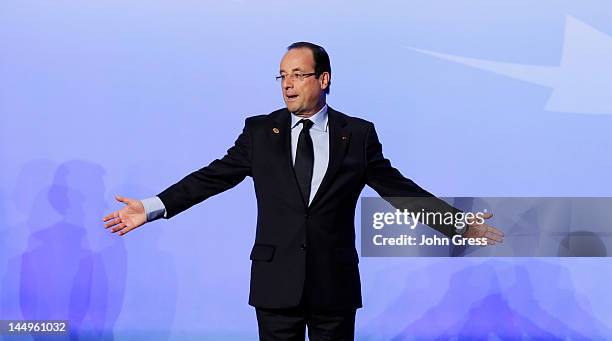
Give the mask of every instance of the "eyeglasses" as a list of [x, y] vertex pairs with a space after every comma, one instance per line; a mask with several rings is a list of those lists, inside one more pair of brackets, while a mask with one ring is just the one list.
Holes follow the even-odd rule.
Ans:
[[310, 76], [317, 75], [315, 74], [317, 73], [314, 72], [310, 73], [294, 73], [287, 75], [280, 75], [275, 77], [276, 81], [284, 81], [288, 78], [293, 81], [297, 80], [302, 81], [306, 78]]

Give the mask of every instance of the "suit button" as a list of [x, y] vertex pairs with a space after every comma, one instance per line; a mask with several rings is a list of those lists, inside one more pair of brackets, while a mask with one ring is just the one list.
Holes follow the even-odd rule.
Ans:
[[304, 217], [307, 219], [311, 216], [307, 213], [303, 215], [305, 216]]
[[307, 245], [305, 243], [301, 245], [300, 248], [300, 249], [304, 251], [305, 250], [307, 249]]

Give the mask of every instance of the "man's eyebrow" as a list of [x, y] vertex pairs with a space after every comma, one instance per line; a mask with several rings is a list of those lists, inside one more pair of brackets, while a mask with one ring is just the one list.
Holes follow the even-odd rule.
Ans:
[[[297, 68], [292, 69], [292, 72], [299, 71], [304, 71], [299, 67]], [[287, 72], [281, 69], [279, 72], [280, 73], [286, 72], [285, 73]]]

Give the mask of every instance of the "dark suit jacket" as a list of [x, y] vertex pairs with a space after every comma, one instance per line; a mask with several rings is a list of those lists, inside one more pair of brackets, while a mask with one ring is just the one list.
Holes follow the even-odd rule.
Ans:
[[[207, 198], [235, 186], [248, 176], [253, 178], [257, 201], [258, 216], [255, 242], [250, 257], [252, 261], [249, 305], [262, 308], [285, 308], [298, 306], [303, 292], [310, 307], [329, 310], [358, 308], [362, 306], [354, 223], [356, 204], [363, 187], [367, 184], [383, 197], [432, 197], [431, 194], [400, 174], [384, 156], [373, 124], [365, 120], [349, 116], [329, 108], [328, 115], [330, 146], [330, 157], [327, 171], [317, 192], [309, 206], [303, 201], [293, 169], [291, 153], [290, 114], [285, 108], [269, 114], [247, 118], [243, 131], [224, 157], [190, 174], [158, 195], [166, 207], [166, 218], [170, 218]], [[450, 235], [450, 231], [441, 229], [444, 234]]]

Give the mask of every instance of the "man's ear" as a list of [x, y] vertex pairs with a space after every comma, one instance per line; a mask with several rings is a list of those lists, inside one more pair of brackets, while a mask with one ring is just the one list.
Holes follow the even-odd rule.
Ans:
[[329, 84], [331, 76], [329, 72], [324, 72], [319, 76], [319, 80], [322, 91], [323, 90], [327, 89], [329, 86]]

